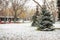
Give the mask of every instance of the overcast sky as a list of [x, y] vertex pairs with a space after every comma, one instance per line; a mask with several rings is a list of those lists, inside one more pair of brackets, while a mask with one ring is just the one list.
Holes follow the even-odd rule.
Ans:
[[[28, 7], [34, 8], [36, 5], [36, 3], [32, 0], [30, 0], [26, 2], [25, 6]], [[43, 4], [43, 0], [36, 0], [41, 6]], [[8, 7], [12, 6], [11, 5], [11, 4], [10, 2]]]
[[[36, 3], [32, 0], [28, 0], [25, 5], [27, 7], [31, 8], [35, 8], [36, 7]], [[36, 1], [41, 5], [43, 5], [43, 0], [34, 0]], [[11, 5], [11, 4], [10, 2], [8, 7], [12, 6]], [[50, 1], [52, 0], [47, 0]]]
[[[37, 5], [36, 4], [33, 0], [30, 0], [26, 2], [25, 6], [33, 8]], [[43, 1], [41, 0], [37, 0], [37, 1], [41, 6], [43, 3]]]

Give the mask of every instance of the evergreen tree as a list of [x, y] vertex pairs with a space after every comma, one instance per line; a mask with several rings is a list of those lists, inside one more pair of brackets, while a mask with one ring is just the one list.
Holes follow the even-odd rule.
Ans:
[[[40, 14], [37, 18], [37, 15], [34, 15], [33, 18], [34, 19], [32, 25], [35, 26], [39, 27], [38, 28], [38, 30], [49, 31], [55, 30], [53, 29], [53, 25], [54, 21], [52, 19], [52, 15], [51, 17], [52, 13], [51, 15], [50, 13], [44, 6], [41, 11], [42, 11], [41, 16]], [[34, 25], [34, 24], [35, 24], [36, 25]]]
[[39, 14], [37, 13], [39, 13], [38, 8], [38, 6], [36, 6], [36, 12], [33, 16], [32, 19], [33, 21], [32, 26], [37, 26], [38, 19], [37, 21], [37, 19]]
[[45, 31], [53, 30], [52, 25], [53, 27], [53, 22], [52, 17], [49, 11], [47, 10], [45, 9], [47, 8], [43, 8], [42, 11], [42, 12], [41, 16], [43, 17], [41, 17], [38, 27], [39, 25], [38, 30], [47, 30]]

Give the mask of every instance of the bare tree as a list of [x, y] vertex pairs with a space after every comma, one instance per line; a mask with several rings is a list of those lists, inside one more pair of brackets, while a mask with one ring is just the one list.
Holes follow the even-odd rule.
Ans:
[[[26, 0], [21, 3], [20, 3], [22, 0], [19, 2], [15, 0], [16, 1], [12, 2], [12, 7], [14, 12], [13, 16], [14, 14], [14, 22], [16, 22], [17, 16], [18, 16], [25, 10], [23, 8], [25, 4], [27, 1], [28, 0]], [[20, 8], [21, 12], [18, 14], [17, 12]]]
[[57, 18], [58, 14], [57, 16], [57, 10], [55, 2], [52, 0], [50, 1], [52, 2], [47, 2], [47, 0], [46, 0], [46, 4], [48, 7], [48, 11], [49, 9], [52, 14], [55, 22], [56, 20], [57, 22]]
[[[8, 1], [4, 0], [0, 0], [0, 9], [6, 11], [7, 5], [8, 7]], [[4, 14], [4, 21], [6, 24], [6, 12]]]

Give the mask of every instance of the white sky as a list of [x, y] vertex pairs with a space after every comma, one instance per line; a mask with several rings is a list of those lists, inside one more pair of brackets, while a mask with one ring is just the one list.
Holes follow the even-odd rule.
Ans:
[[[25, 5], [27, 7], [31, 8], [35, 8], [36, 4], [33, 0], [28, 0]], [[40, 3], [41, 6], [43, 3], [42, 1], [44, 0], [35, 0], [39, 3]], [[8, 8], [9, 6], [10, 8], [11, 4], [10, 2]]]
[[[35, 8], [36, 7], [36, 3], [32, 0], [28, 0], [25, 5], [27, 7], [31, 8]], [[36, 0], [41, 6], [43, 4], [43, 0]], [[8, 7], [12, 6], [11, 5], [11, 4], [10, 2]], [[52, 0], [47, 0], [50, 1]]]
[[[34, 8], [36, 5], [36, 3], [32, 0], [30, 0], [24, 5], [31, 8]], [[39, 2], [41, 6], [43, 4], [42, 0], [37, 0], [38, 4]]]

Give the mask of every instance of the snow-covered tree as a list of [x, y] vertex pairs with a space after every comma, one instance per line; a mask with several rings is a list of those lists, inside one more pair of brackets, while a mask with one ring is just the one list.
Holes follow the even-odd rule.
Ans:
[[51, 19], [52, 17], [49, 11], [47, 10], [45, 10], [47, 9], [43, 7], [41, 15], [42, 16], [39, 22], [38, 23], [38, 30], [53, 30], [52, 26], [53, 28], [53, 20]]
[[[38, 2], [37, 2], [34, 0], [34, 2], [38, 4], [41, 8], [42, 13], [41, 11], [41, 13], [42, 14], [37, 17], [37, 15], [34, 15], [34, 16], [33, 20], [34, 18], [32, 25], [34, 26], [35, 23], [35, 27], [36, 26], [39, 28], [37, 30], [49, 31], [54, 30], [53, 27], [53, 23], [54, 23], [52, 19], [52, 14], [47, 10], [45, 2], [47, 1], [45, 0], [44, 1], [44, 5], [41, 7]], [[38, 15], [38, 12], [37, 13]]]

